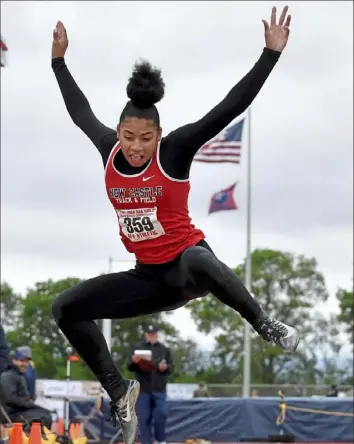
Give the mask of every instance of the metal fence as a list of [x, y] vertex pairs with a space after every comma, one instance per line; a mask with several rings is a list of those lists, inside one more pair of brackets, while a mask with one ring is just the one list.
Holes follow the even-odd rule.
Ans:
[[[327, 394], [331, 387], [327, 385], [295, 385], [291, 384], [279, 385], [271, 385], [261, 384], [259, 385], [251, 385], [250, 389], [252, 396], [259, 396], [274, 397], [278, 396], [279, 391], [281, 391], [287, 396], [293, 396], [297, 397], [302, 396], [315, 396], [313, 395], [323, 396]], [[208, 384], [208, 390], [211, 397], [229, 397], [242, 396], [242, 385], [230, 384]], [[353, 387], [348, 385], [337, 387], [338, 392], [342, 392], [351, 395], [353, 394]]]

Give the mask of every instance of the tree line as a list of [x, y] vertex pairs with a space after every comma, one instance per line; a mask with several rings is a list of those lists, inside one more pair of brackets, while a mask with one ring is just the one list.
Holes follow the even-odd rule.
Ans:
[[[291, 325], [297, 326], [301, 332], [301, 343], [297, 352], [291, 355], [285, 354], [277, 347], [264, 343], [256, 334], [252, 333], [252, 372], [251, 383], [256, 384], [353, 384], [353, 363], [354, 313], [353, 290], [339, 288], [336, 293], [340, 314], [327, 313], [323, 308], [330, 295], [326, 287], [325, 279], [315, 259], [286, 252], [267, 249], [258, 249], [252, 252], [252, 292], [267, 313]], [[186, 307], [200, 332], [214, 336], [215, 348], [206, 351], [203, 346], [192, 339], [182, 339], [180, 330], [183, 326], [173, 325], [169, 313], [157, 314], [131, 319], [112, 322], [112, 356], [119, 367], [128, 375], [126, 368], [131, 352], [132, 345], [142, 339], [142, 327], [150, 323], [158, 326], [166, 343], [171, 347], [174, 359], [175, 369], [172, 382], [242, 383], [243, 371], [243, 322], [239, 315], [210, 295], [190, 302]], [[7, 338], [12, 349], [22, 345], [29, 345], [32, 349], [34, 360], [39, 378], [60, 379], [65, 377], [66, 340], [58, 329], [51, 314], [51, 304], [54, 297], [63, 291], [80, 282], [80, 278], [70, 277], [57, 281], [37, 282], [23, 294], [17, 294], [7, 281], [1, 282], [1, 322], [7, 333]], [[84, 362], [72, 367], [72, 379], [89, 380], [94, 377]], [[245, 273], [245, 262], [234, 270], [242, 280]]]

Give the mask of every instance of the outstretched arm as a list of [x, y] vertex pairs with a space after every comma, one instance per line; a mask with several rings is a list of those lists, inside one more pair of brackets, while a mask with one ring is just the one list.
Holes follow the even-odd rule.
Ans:
[[62, 23], [58, 22], [53, 34], [52, 57], [52, 67], [59, 85], [65, 104], [69, 114], [74, 123], [86, 134], [95, 145], [100, 152], [103, 158], [108, 158], [109, 152], [114, 143], [105, 143], [107, 136], [114, 139], [116, 132], [112, 129], [107, 127], [98, 120], [94, 114], [87, 99], [78, 86], [67, 67], [64, 58], [68, 45], [68, 40], [66, 31]]
[[[168, 154], [174, 158], [176, 172], [178, 169], [178, 176], [185, 176], [186, 172], [189, 168], [194, 156], [201, 147], [208, 141], [216, 136], [237, 117], [245, 111], [251, 104], [257, 95], [273, 69], [286, 45], [288, 39], [291, 16], [287, 16], [288, 8], [284, 8], [277, 25], [276, 20], [276, 8], [274, 7], [272, 11], [270, 26], [264, 19], [265, 37], [266, 45], [261, 56], [255, 65], [241, 81], [236, 84], [222, 101], [202, 118], [195, 122], [184, 126], [170, 133], [166, 138], [165, 146], [173, 147], [174, 152]], [[165, 155], [161, 152], [161, 156]], [[165, 156], [168, 155], [166, 151]]]
[[179, 128], [171, 133], [168, 137], [171, 136], [179, 146], [187, 151], [193, 156], [199, 149], [203, 145], [211, 139], [216, 136], [229, 124], [249, 107], [259, 92], [274, 67], [280, 56], [280, 52], [264, 48], [262, 55], [254, 66], [231, 90], [222, 101], [198, 121]]

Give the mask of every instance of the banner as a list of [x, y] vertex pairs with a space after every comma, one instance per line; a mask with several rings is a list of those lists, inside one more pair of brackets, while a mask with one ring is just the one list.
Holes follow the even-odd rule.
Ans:
[[178, 400], [192, 399], [193, 397], [193, 392], [198, 388], [198, 384], [178, 384], [170, 383], [172, 384], [167, 384], [167, 398], [170, 399], [180, 399]]
[[73, 397], [77, 397], [88, 396], [84, 391], [84, 386], [82, 381], [70, 381], [68, 385], [66, 381], [60, 380], [37, 380], [36, 386], [36, 390], [37, 396], [42, 397], [67, 397], [65, 396]]
[[[95, 397], [100, 394], [101, 386], [99, 382], [95, 381], [70, 381], [68, 395], [67, 392], [67, 382], [64, 380], [44, 380], [38, 379], [36, 385], [36, 392], [38, 397], [42, 398], [46, 397], [61, 398], [68, 396], [71, 398], [86, 397]], [[180, 399], [180, 400], [193, 398], [193, 392], [198, 388], [197, 384], [178, 384], [172, 383], [167, 385], [167, 397], [170, 399]], [[106, 392], [103, 396], [107, 397]]]

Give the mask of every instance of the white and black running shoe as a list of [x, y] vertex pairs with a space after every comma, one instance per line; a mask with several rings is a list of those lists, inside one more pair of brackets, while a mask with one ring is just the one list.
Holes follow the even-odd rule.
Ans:
[[120, 424], [125, 444], [134, 444], [136, 441], [138, 430], [138, 421], [135, 408], [140, 389], [140, 385], [138, 381], [134, 380], [128, 380], [128, 387], [126, 393], [118, 402], [111, 402], [110, 413], [110, 419], [114, 427], [117, 425], [117, 421]]
[[265, 316], [261, 321], [257, 330], [258, 332], [266, 342], [272, 342], [282, 347], [283, 350], [290, 353], [295, 352], [299, 343], [299, 335], [298, 330], [294, 328], [272, 318]]

